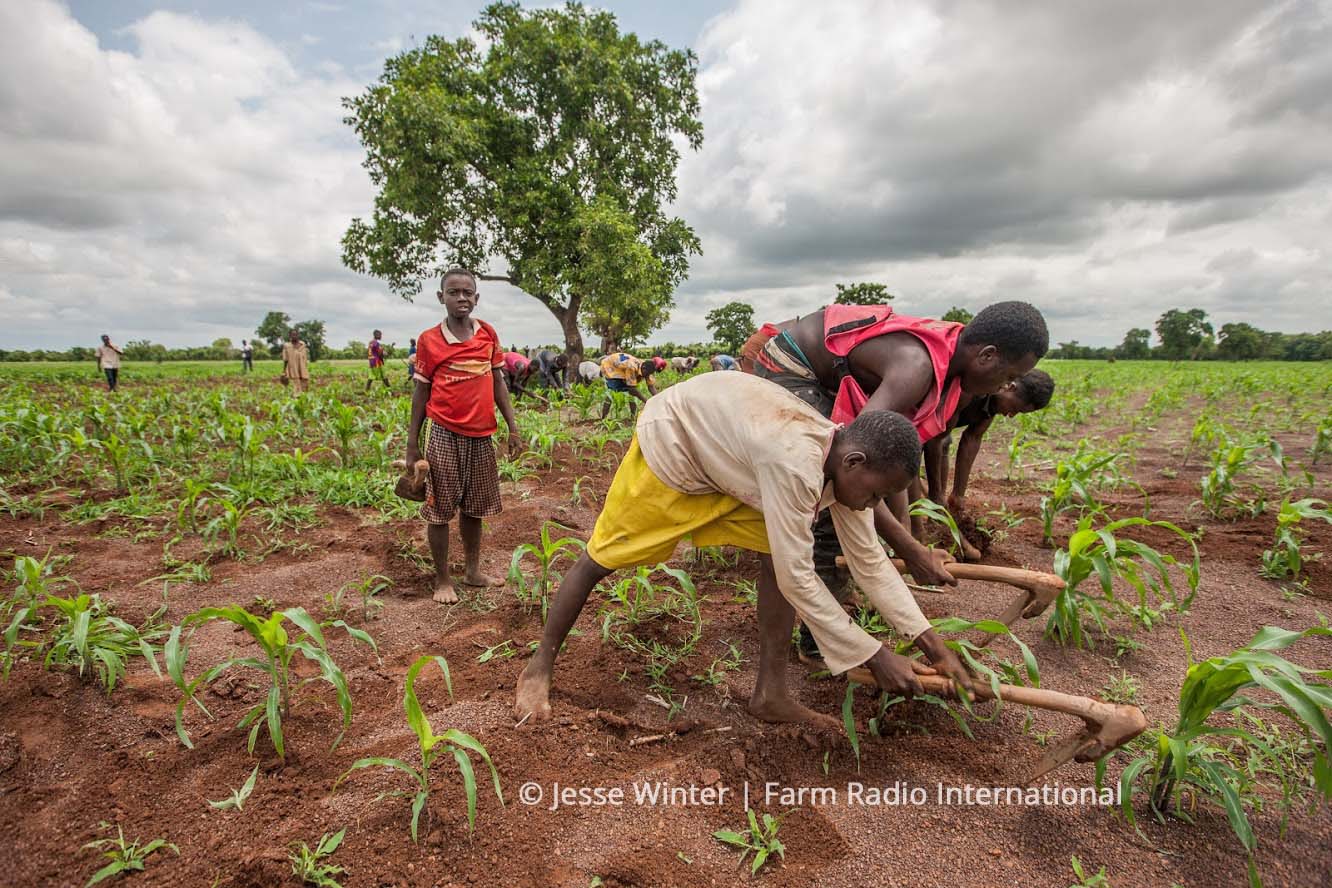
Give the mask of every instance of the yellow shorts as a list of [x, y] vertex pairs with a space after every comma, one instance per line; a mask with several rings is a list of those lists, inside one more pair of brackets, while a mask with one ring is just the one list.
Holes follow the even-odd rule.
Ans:
[[602, 567], [616, 569], [655, 564], [671, 558], [680, 539], [689, 536], [695, 546], [733, 546], [767, 554], [770, 550], [762, 513], [732, 497], [717, 493], [695, 495], [678, 492], [664, 484], [651, 470], [643, 456], [635, 436], [616, 473], [587, 548], [588, 555]]

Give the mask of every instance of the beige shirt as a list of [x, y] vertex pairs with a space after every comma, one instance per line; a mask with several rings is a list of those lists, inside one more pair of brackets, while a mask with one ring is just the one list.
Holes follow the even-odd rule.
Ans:
[[831, 482], [825, 482], [823, 465], [837, 426], [778, 385], [748, 374], [704, 374], [674, 385], [647, 401], [637, 425], [638, 442], [650, 469], [666, 485], [685, 494], [724, 493], [763, 512], [776, 575], [781, 592], [810, 629], [830, 669], [837, 674], [867, 661], [881, 645], [848, 616], [814, 571], [812, 525], [820, 509], [828, 507], [853, 577], [879, 613], [902, 635], [913, 640], [931, 626], [877, 540], [871, 510], [852, 510], [835, 501]]
[[294, 344], [289, 341], [283, 344], [282, 357], [284, 364], [283, 375], [290, 379], [309, 379], [308, 348], [304, 342]]
[[100, 369], [118, 369], [120, 365], [121, 354], [112, 346], [104, 345], [98, 347], [95, 353], [98, 363]]

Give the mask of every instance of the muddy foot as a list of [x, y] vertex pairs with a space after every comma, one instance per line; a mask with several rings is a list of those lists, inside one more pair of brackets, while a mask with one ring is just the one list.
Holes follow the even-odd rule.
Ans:
[[533, 670], [533, 667], [530, 663], [520, 676], [517, 684], [514, 716], [520, 720], [537, 721], [545, 721], [551, 717], [551, 707], [549, 702], [550, 676], [546, 674], [541, 674]]
[[757, 695], [751, 697], [747, 708], [751, 715], [763, 721], [771, 723], [792, 723], [803, 724], [819, 730], [841, 731], [841, 725], [838, 720], [828, 715], [817, 712], [796, 702], [789, 697], [761, 697]]
[[442, 579], [436, 579], [433, 585], [433, 600], [438, 603], [447, 604], [453, 604], [458, 602], [459, 598], [451, 580], [446, 578]]
[[472, 587], [498, 587], [504, 585], [505, 580], [491, 577], [478, 571], [467, 573], [462, 580], [462, 584]]

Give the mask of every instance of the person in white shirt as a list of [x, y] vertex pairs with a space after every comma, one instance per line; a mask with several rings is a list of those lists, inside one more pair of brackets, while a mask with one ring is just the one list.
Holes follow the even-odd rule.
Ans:
[[99, 369], [103, 371], [107, 381], [108, 391], [115, 391], [118, 384], [118, 373], [120, 366], [120, 362], [123, 351], [112, 343], [108, 334], [101, 334], [101, 345], [96, 349], [95, 354]]
[[879, 613], [928, 657], [936, 670], [962, 683], [969, 677], [961, 662], [932, 629], [877, 539], [870, 510], [886, 496], [905, 489], [919, 471], [921, 448], [911, 421], [892, 411], [866, 411], [849, 426], [838, 426], [774, 382], [745, 374], [725, 379], [707, 373], [672, 386], [648, 401], [638, 421], [635, 436], [613, 480], [586, 551], [564, 579], [551, 606], [539, 648], [518, 682], [515, 715], [540, 720], [551, 715], [549, 696], [556, 655], [594, 586], [615, 570], [669, 560], [682, 537], [690, 536], [694, 546], [730, 545], [759, 552], [760, 663], [748, 711], [770, 722], [808, 722], [836, 728], [836, 720], [795, 703], [785, 688], [785, 668], [794, 618], [798, 615], [813, 633], [829, 669], [835, 674], [865, 664], [884, 690], [909, 696], [921, 691], [910, 661], [869, 635], [845, 612], [814, 571], [812, 523], [822, 509], [830, 509], [852, 575]]

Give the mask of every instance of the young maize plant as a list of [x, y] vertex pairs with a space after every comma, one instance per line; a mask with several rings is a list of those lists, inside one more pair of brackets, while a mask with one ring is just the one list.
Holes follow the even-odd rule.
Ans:
[[1242, 514], [1254, 516], [1265, 510], [1266, 505], [1261, 489], [1255, 487], [1256, 497], [1252, 500], [1246, 500], [1236, 492], [1236, 480], [1250, 465], [1257, 448], [1251, 445], [1228, 442], [1214, 449], [1209, 456], [1211, 469], [1200, 479], [1201, 503], [1209, 514], [1214, 518], [1235, 517]]
[[415, 691], [415, 683], [422, 669], [434, 661], [443, 673], [448, 693], [452, 696], [452, 686], [447, 663], [443, 657], [426, 655], [417, 659], [407, 671], [404, 693], [404, 708], [409, 726], [417, 738], [421, 761], [419, 769], [401, 759], [382, 757], [368, 757], [357, 760], [335, 781], [334, 790], [355, 770], [373, 767], [389, 767], [405, 773], [416, 783], [414, 791], [389, 793], [379, 797], [412, 797], [411, 836], [414, 843], [419, 841], [419, 820], [428, 802], [431, 791], [430, 770], [433, 763], [446, 750], [452, 755], [464, 782], [469, 830], [474, 828], [476, 816], [477, 788], [475, 774], [469, 753], [477, 754], [489, 769], [497, 799], [504, 805], [498, 773], [485, 747], [475, 737], [455, 729], [448, 729], [436, 736], [422, 709]]
[[950, 551], [957, 556], [964, 549], [963, 536], [957, 523], [947, 508], [927, 498], [921, 498], [910, 504], [909, 514], [914, 517], [921, 517], [941, 524], [948, 529], [953, 542]]
[[[1256, 839], [1245, 808], [1260, 801], [1250, 776], [1265, 770], [1281, 772], [1291, 767], [1265, 739], [1252, 730], [1253, 721], [1225, 724], [1208, 724], [1214, 714], [1239, 715], [1252, 708], [1279, 713], [1312, 741], [1311, 784], [1326, 799], [1332, 799], [1332, 765], [1329, 761], [1332, 739], [1328, 716], [1332, 709], [1332, 670], [1315, 670], [1295, 664], [1275, 653], [1306, 637], [1332, 635], [1332, 629], [1322, 625], [1299, 632], [1269, 626], [1262, 628], [1244, 648], [1194, 664], [1189, 652], [1190, 665], [1179, 695], [1177, 723], [1172, 731], [1159, 731], [1154, 749], [1130, 762], [1120, 776], [1121, 808], [1128, 823], [1135, 826], [1134, 794], [1145, 789], [1151, 814], [1163, 824], [1167, 813], [1190, 822], [1194, 798], [1205, 798], [1222, 806], [1232, 829], [1247, 853], [1250, 886], [1262, 885], [1255, 862]], [[1257, 702], [1241, 692], [1263, 691], [1271, 702]], [[1097, 783], [1105, 780], [1106, 760], [1096, 765]], [[1213, 745], [1213, 739], [1225, 739], [1229, 746]], [[1302, 781], [1283, 781], [1286, 788]], [[1265, 767], [1254, 768], [1251, 763], [1256, 760]]]
[[[258, 670], [268, 677], [270, 684], [264, 701], [251, 708], [238, 724], [239, 729], [252, 725], [248, 738], [248, 752], [253, 753], [260, 730], [265, 727], [279, 757], [286, 758], [283, 725], [290, 713], [293, 695], [304, 685], [315, 680], [324, 680], [334, 688], [342, 715], [342, 727], [331, 747], [337, 747], [352, 719], [352, 702], [344, 674], [329, 654], [321, 626], [301, 607], [275, 612], [265, 620], [238, 606], [233, 606], [200, 609], [172, 629], [163, 650], [168, 673], [183, 695], [176, 708], [176, 733], [187, 748], [194, 748], [182, 721], [186, 702], [193, 702], [211, 719], [211, 714], [195, 695], [199, 687], [209, 684], [233, 667], [245, 667]], [[187, 682], [185, 676], [190, 641], [200, 625], [219, 619], [232, 623], [246, 632], [261, 647], [266, 659], [245, 656], [231, 658], [206, 670], [192, 681]], [[295, 682], [290, 663], [298, 653], [319, 668], [319, 675]], [[373, 638], [337, 619], [329, 625], [344, 629], [353, 639], [364, 642], [378, 653]], [[291, 621], [298, 631], [290, 636], [283, 623]]]
[[1316, 560], [1320, 555], [1307, 556], [1301, 550], [1303, 536], [1298, 526], [1305, 519], [1319, 519], [1332, 524], [1332, 512], [1328, 511], [1326, 502], [1319, 499], [1307, 498], [1293, 502], [1284, 500], [1278, 514], [1273, 548], [1263, 551], [1260, 573], [1265, 577], [1273, 579], [1298, 579], [1307, 561]]
[[[517, 597], [527, 611], [539, 604], [543, 624], [548, 610], [550, 592], [562, 577], [554, 568], [561, 558], [574, 559], [576, 554], [587, 549], [584, 542], [572, 536], [552, 539], [552, 528], [561, 526], [547, 521], [542, 527], [539, 544], [528, 543], [518, 546], [513, 553], [507, 579], [513, 586]], [[537, 562], [540, 572], [535, 582], [529, 583], [523, 569], [523, 560], [530, 554]]]
[[1066, 510], [1077, 509], [1080, 515], [1096, 515], [1104, 513], [1105, 507], [1092, 492], [1104, 487], [1134, 486], [1147, 497], [1141, 486], [1124, 477], [1115, 463], [1124, 455], [1118, 452], [1107, 453], [1089, 448], [1088, 441], [1084, 439], [1079, 442], [1076, 452], [1066, 460], [1060, 460], [1056, 466], [1056, 476], [1047, 495], [1041, 498], [1040, 505], [1044, 544], [1053, 544], [1053, 527], [1056, 517]]
[[[640, 567], [633, 576], [620, 581], [608, 590], [608, 606], [602, 612], [602, 641], [610, 641], [644, 659], [650, 689], [660, 697], [672, 717], [682, 708], [669, 681], [670, 673], [678, 668], [694, 651], [702, 636], [703, 623], [698, 592], [690, 576], [682, 570], [668, 567], [664, 563], [652, 568]], [[661, 619], [675, 622], [681, 626], [673, 633], [668, 629], [658, 637], [642, 640], [633, 630], [635, 626]], [[661, 571], [675, 580], [679, 588], [651, 582], [650, 575]]]
[[[1123, 614], [1149, 630], [1168, 611], [1185, 612], [1190, 607], [1200, 579], [1200, 557], [1194, 537], [1170, 522], [1135, 517], [1112, 522], [1098, 529], [1092, 528], [1092, 518], [1083, 517], [1064, 549], [1057, 550], [1054, 559], [1054, 571], [1065, 583], [1065, 588], [1055, 600], [1045, 633], [1060, 643], [1082, 648], [1092, 641], [1083, 626], [1084, 617], [1089, 617], [1103, 634], [1107, 634], [1106, 617]], [[1115, 536], [1122, 530], [1136, 526], [1165, 528], [1190, 545], [1192, 560], [1182, 564], [1172, 555], [1160, 553], [1144, 543]], [[1177, 597], [1168, 569], [1176, 565], [1184, 571], [1190, 592], [1182, 598]], [[1112, 587], [1115, 577], [1126, 581], [1136, 593], [1136, 603], [1119, 598]], [[1080, 591], [1080, 585], [1094, 573], [1100, 582], [1101, 597], [1095, 598]]]
[[40, 644], [48, 649], [44, 661], [45, 668], [58, 665], [76, 668], [80, 677], [95, 672], [109, 695], [124, 675], [130, 657], [136, 655], [144, 657], [156, 675], [161, 675], [156, 659], [154, 641], [167, 633], [158, 621], [167, 608], [165, 604], [138, 628], [111, 614], [99, 595], [80, 594], [72, 598], [49, 596], [39, 608], [50, 608], [55, 611], [57, 620], [46, 640]]
[[1310, 449], [1311, 464], [1316, 465], [1321, 457], [1326, 454], [1332, 452], [1332, 414], [1319, 422], [1315, 430], [1314, 441]]

